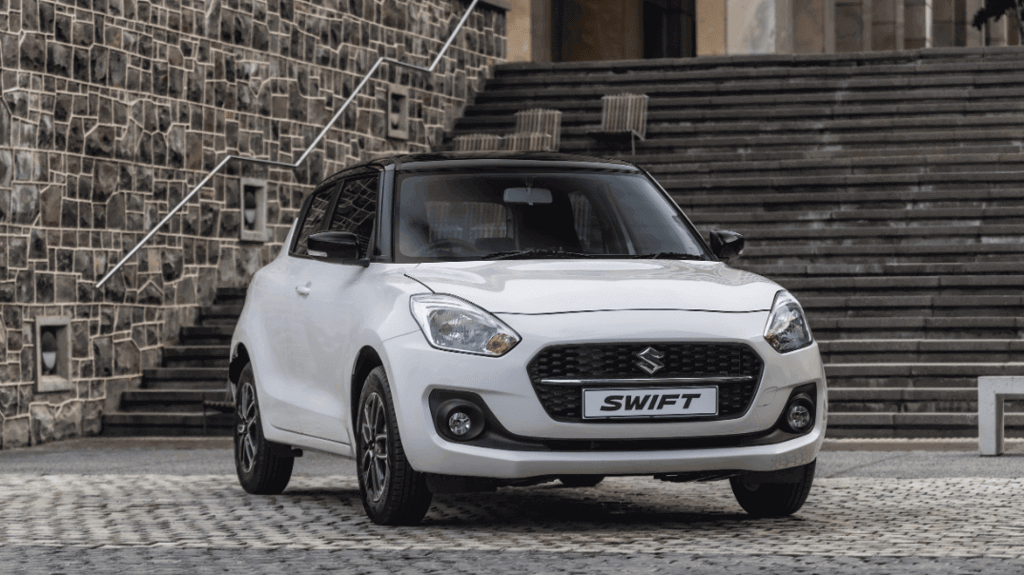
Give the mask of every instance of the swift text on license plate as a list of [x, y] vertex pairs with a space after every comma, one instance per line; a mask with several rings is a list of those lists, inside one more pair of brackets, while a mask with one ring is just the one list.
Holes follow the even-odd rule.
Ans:
[[718, 387], [688, 387], [686, 388], [614, 389], [584, 389], [583, 419], [619, 418], [624, 417], [672, 417], [708, 415], [718, 415]]

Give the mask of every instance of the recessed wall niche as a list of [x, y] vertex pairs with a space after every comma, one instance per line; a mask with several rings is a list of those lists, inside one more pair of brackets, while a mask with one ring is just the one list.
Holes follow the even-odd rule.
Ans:
[[64, 391], [73, 389], [71, 373], [71, 358], [70, 317], [64, 316], [40, 316], [35, 319], [36, 380], [38, 392], [47, 392]]
[[409, 140], [409, 91], [408, 87], [389, 85], [388, 94], [388, 112], [387, 116], [388, 128], [387, 138]]
[[241, 210], [240, 240], [247, 241], [264, 242], [268, 240], [267, 223], [267, 183], [263, 180], [245, 178], [241, 180], [240, 192], [241, 196], [239, 205]]

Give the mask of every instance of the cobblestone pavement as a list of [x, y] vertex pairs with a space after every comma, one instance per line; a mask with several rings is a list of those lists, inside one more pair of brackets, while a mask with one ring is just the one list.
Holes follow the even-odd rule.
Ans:
[[297, 477], [281, 496], [252, 496], [244, 493], [230, 475], [46, 475], [0, 474], [0, 572], [27, 573], [132, 571], [137, 573], [226, 572], [245, 566], [246, 573], [278, 573], [287, 564], [309, 573], [318, 569], [359, 573], [586, 573], [687, 571], [732, 573], [799, 572], [846, 573], [1024, 573], [1024, 479], [941, 478], [904, 480], [861, 478], [818, 479], [805, 508], [793, 518], [757, 521], [742, 514], [726, 483], [676, 485], [641, 478], [613, 478], [592, 489], [570, 489], [553, 484], [481, 494], [437, 497], [422, 527], [388, 528], [373, 525], [363, 515], [354, 478], [345, 475]]

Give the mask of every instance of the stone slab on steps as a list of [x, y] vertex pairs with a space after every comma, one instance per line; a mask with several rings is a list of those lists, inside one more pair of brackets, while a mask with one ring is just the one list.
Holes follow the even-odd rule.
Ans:
[[809, 313], [808, 322], [814, 334], [821, 339], [910, 339], [914, 338], [927, 339], [945, 338], [964, 339], [1013, 339], [1024, 337], [1024, 318], [1017, 316], [989, 317], [857, 317], [853, 318], [820, 316]]
[[970, 387], [981, 376], [1024, 375], [1024, 362], [994, 363], [979, 363], [865, 363], [825, 364], [825, 370], [830, 386], [839, 387]]
[[867, 339], [822, 340], [817, 341], [824, 362], [831, 364], [856, 363], [925, 363], [945, 362], [966, 363], [994, 363], [1020, 361], [1024, 358], [1024, 340], [1014, 339]]
[[761, 265], [749, 265], [741, 259], [736, 263], [746, 269], [768, 277], [822, 277], [839, 276], [864, 277], [893, 275], [898, 276], [922, 276], [959, 274], [968, 275], [992, 275], [1015, 274], [1021, 271], [1020, 262], [1014, 261], [912, 263], [890, 262], [809, 264]]
[[825, 277], [781, 277], [777, 275], [771, 278], [798, 295], [848, 295], [843, 292], [854, 292], [861, 295], [870, 295], [878, 293], [905, 294], [919, 290], [936, 295], [952, 295], [958, 293], [984, 294], [986, 288], [998, 289], [1004, 292], [1020, 293], [1021, 286], [1024, 286], [1024, 275], [979, 275], [919, 276], [882, 276], [860, 277], [855, 276]]
[[103, 435], [111, 437], [158, 436], [229, 436], [233, 434], [234, 415], [210, 411], [204, 416], [203, 412], [181, 413], [168, 412], [164, 413], [150, 412], [115, 412], [103, 415]]
[[883, 209], [867, 207], [862, 209], [816, 210], [730, 211], [714, 211], [704, 210], [688, 215], [694, 224], [722, 225], [729, 224], [806, 226], [819, 228], [823, 225], [845, 225], [870, 222], [877, 224], [899, 222], [903, 225], [927, 225], [963, 223], [976, 223], [983, 220], [987, 223], [1005, 224], [1018, 222], [1024, 218], [1024, 201], [1020, 205], [989, 207], [930, 207]]
[[128, 413], [174, 413], [202, 411], [204, 401], [223, 401], [230, 400], [229, 394], [222, 386], [220, 390], [180, 390], [142, 389], [123, 392], [120, 401], [120, 411]]
[[[850, 413], [977, 413], [977, 388], [831, 388], [828, 397], [830, 414]], [[1007, 403], [1006, 410], [1009, 414], [1024, 412], [1024, 402], [1015, 401]]]
[[1017, 206], [1024, 197], [1024, 187], [1011, 181], [996, 182], [957, 182], [953, 184], [931, 183], [923, 185], [917, 183], [863, 186], [841, 186], [806, 189], [798, 188], [752, 189], [748, 187], [733, 189], [688, 189], [672, 193], [673, 198], [686, 212], [711, 209], [719, 210], [782, 211], [798, 209], [818, 210], [824, 207], [833, 207], [838, 210], [863, 206], [891, 206], [914, 207], [923, 203], [972, 207], [983, 207], [991, 205], [1004, 205]]
[[[924, 437], [977, 437], [978, 432], [977, 413], [829, 413], [827, 436], [832, 438], [853, 437], [869, 438]], [[1007, 437], [1024, 437], [1024, 413], [1007, 413], [1005, 418]]]
[[[637, 164], [656, 174], [661, 172], [663, 166], [670, 166], [679, 163], [710, 163], [778, 162], [800, 160], [822, 160], [856, 158], [870, 158], [889, 157], [889, 154], [879, 154], [875, 149], [814, 149], [777, 151], [769, 149], [763, 150], [732, 150], [726, 149], [708, 152], [633, 155], [629, 154], [609, 156], [615, 159]], [[900, 156], [917, 157], [937, 155], [948, 156], [1002, 154], [1024, 154], [1024, 146], [1009, 143], [971, 146], [962, 146], [957, 141], [912, 147], [902, 147], [899, 152]]]

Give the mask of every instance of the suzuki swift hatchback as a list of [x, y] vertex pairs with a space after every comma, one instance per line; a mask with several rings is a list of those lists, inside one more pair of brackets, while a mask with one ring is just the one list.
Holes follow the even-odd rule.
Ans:
[[606, 476], [649, 476], [672, 482], [728, 478], [739, 504], [754, 516], [793, 514], [806, 501], [825, 427], [826, 384], [820, 357], [799, 303], [776, 283], [725, 264], [742, 250], [743, 238], [731, 232], [711, 232], [710, 249], [667, 193], [644, 171], [630, 164], [567, 155], [407, 155], [361, 164], [328, 178], [308, 196], [279, 256], [254, 276], [232, 341], [230, 379], [237, 406], [235, 457], [240, 484], [251, 493], [280, 493], [289, 481], [294, 457], [309, 449], [355, 458], [365, 511], [378, 524], [409, 524], [423, 519], [434, 493], [488, 490], [558, 480], [568, 486], [594, 486]]

